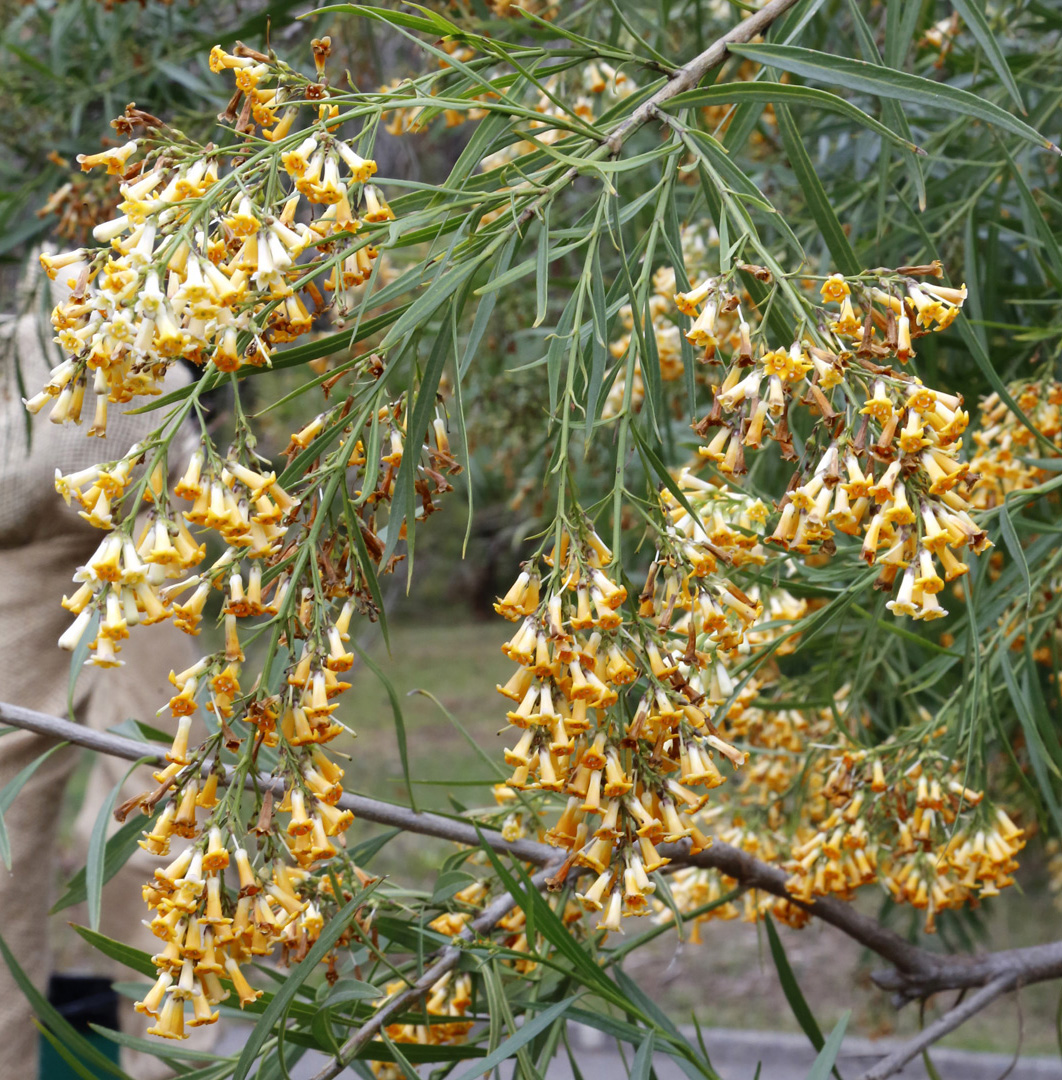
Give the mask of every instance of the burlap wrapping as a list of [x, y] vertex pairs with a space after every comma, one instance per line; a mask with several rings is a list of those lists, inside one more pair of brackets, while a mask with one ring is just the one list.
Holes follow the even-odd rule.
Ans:
[[[118, 457], [159, 422], [159, 415], [125, 416], [113, 405], [106, 441], [85, 438], [85, 427], [50, 425], [46, 410], [34, 419], [29, 446], [11, 351], [7, 349], [0, 379], [0, 657], [0, 699], [56, 716], [66, 716], [71, 655], [56, 648], [57, 639], [72, 619], [59, 602], [72, 589], [71, 574], [91, 557], [103, 534], [87, 525], [53, 490], [54, 468], [67, 472]], [[54, 753], [25, 787], [5, 816], [12, 849], [12, 872], [0, 866], [0, 931], [28, 975], [42, 988], [53, 965], [48, 930], [58, 920], [86, 921], [85, 913], [75, 908], [49, 920], [45, 915], [54, 900], [58, 874], [57, 836], [63, 792], [82, 751], [70, 747]], [[74, 703], [77, 720], [102, 730], [130, 717], [151, 721], [172, 692], [166, 675], [194, 663], [198, 654], [193, 640], [166, 623], [133, 631], [120, 654], [126, 666], [105, 672], [85, 667], [77, 682]], [[141, 922], [146, 913], [139, 889], [157, 861], [146, 856], [134, 858], [103, 890], [101, 932], [153, 953], [159, 943]], [[0, 964], [0, 1080], [36, 1080], [37, 1036], [30, 1009], [4, 967]], [[32, 394], [43, 384], [56, 357], [45, 356], [39, 319], [29, 315], [0, 324], [0, 336], [16, 346], [25, 386]], [[82, 860], [100, 803], [124, 775], [130, 763], [98, 756], [75, 830], [75, 857]], [[55, 742], [21, 731], [0, 738], [0, 788]], [[129, 979], [135, 977], [93, 951], [70, 949], [76, 937], [64, 935], [63, 966]], [[152, 1059], [132, 1054], [122, 1064], [136, 1080], [172, 1075]], [[126, 787], [126, 795], [152, 786], [148, 769], [140, 768]], [[144, 1026], [130, 1008], [122, 1016], [123, 1029], [141, 1035]], [[92, 420], [92, 388], [86, 395], [85, 414]], [[199, 1040], [213, 1041], [212, 1029], [200, 1029]], [[175, 371], [171, 389], [186, 377]]]

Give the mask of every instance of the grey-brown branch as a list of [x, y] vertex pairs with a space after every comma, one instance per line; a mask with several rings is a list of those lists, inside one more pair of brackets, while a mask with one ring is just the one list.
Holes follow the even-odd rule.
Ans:
[[[786, 890], [787, 872], [730, 845], [715, 840], [709, 849], [691, 855], [685, 845], [661, 845], [660, 850], [677, 866], [694, 866], [716, 870], [747, 888], [769, 893], [802, 907], [818, 919], [833, 926], [886, 960], [893, 969], [876, 972], [872, 977], [880, 988], [893, 991], [901, 1003], [948, 989], [983, 987], [1007, 975], [1023, 985], [1062, 977], [1062, 941], [971, 956], [953, 956], [934, 953], [914, 945], [845, 902], [827, 896], [807, 903], [796, 899]], [[529, 839], [506, 840], [497, 830], [463, 819], [430, 812], [417, 812], [403, 806], [348, 792], [343, 795], [338, 805], [364, 820], [473, 847], [485, 845], [493, 850], [540, 867], [548, 867], [561, 857], [557, 849]], [[156, 745], [92, 729], [14, 705], [0, 703], [0, 724], [9, 725], [125, 759], [165, 763], [164, 751]], [[282, 780], [262, 775], [247, 779], [247, 786], [269, 787], [281, 794]]]
[[[414, 982], [391, 998], [344, 1043], [339, 1054], [333, 1061], [314, 1076], [312, 1080], [332, 1080], [353, 1060], [359, 1049], [380, 1032], [389, 1020], [430, 990], [437, 981], [456, 966], [462, 954], [462, 947], [451, 943], [437, 952], [434, 963]], [[493, 900], [456, 938], [464, 942], [472, 942], [477, 935], [486, 935], [517, 903], [510, 893], [505, 893]], [[559, 865], [556, 851], [553, 851], [554, 863], [538, 871], [530, 880], [536, 888], [542, 888], [546, 880]]]
[[[689, 62], [671, 74], [667, 82], [614, 128], [597, 150], [587, 160], [590, 165], [595, 158], [618, 155], [627, 139], [648, 122], [660, 117], [660, 106], [679, 94], [696, 87], [709, 72], [723, 64], [727, 57], [729, 45], [747, 43], [770, 27], [775, 21], [796, 4], [799, 0], [770, 0], [762, 9], [742, 21]], [[578, 176], [580, 169], [574, 165], [567, 169], [550, 189], [525, 208], [517, 219], [517, 224], [521, 226], [531, 220], [542, 206], [551, 199], [556, 191], [564, 187]]]

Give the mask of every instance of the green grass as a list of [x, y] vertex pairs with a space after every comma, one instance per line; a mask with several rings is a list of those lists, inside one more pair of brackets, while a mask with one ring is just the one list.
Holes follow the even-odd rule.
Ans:
[[[506, 624], [500, 620], [496, 624], [460, 622], [446, 626], [398, 622], [390, 627], [391, 649], [389, 654], [379, 633], [367, 651], [397, 692], [405, 724], [411, 776], [418, 805], [434, 809], [453, 809], [448, 795], [467, 805], [481, 805], [490, 798], [490, 786], [501, 778], [471, 746], [434, 701], [416, 692], [422, 689], [434, 695], [485, 752], [501, 766], [504, 737], [497, 732], [506, 727], [507, 701], [496, 692], [495, 685], [508, 679], [513, 666], [499, 651], [507, 637]], [[347, 788], [390, 800], [405, 801], [405, 786], [391, 705], [385, 686], [366, 665], [353, 672], [352, 689], [344, 697], [339, 717], [357, 731], [358, 739], [335, 744], [353, 756], [344, 783]]]
[[[507, 702], [494, 687], [510, 677], [512, 666], [499, 649], [509, 635], [505, 621], [471, 622], [460, 612], [449, 626], [425, 619], [397, 620], [389, 625], [391, 649], [387, 650], [381, 633], [377, 632], [365, 649], [395, 690], [403, 715], [414, 795], [419, 809], [448, 810], [494, 806], [491, 786], [507, 775], [494, 771], [437, 704], [417, 690], [430, 692], [499, 768], [504, 769], [502, 755]], [[332, 747], [350, 755], [343, 784], [347, 790], [405, 804], [408, 800], [392, 708], [387, 690], [368, 665], [356, 665], [339, 716], [357, 732], [357, 739], [337, 739]], [[376, 872], [394, 876], [403, 886], [428, 887], [443, 859], [453, 852], [453, 845], [411, 834], [393, 839], [371, 865]], [[377, 833], [376, 827], [356, 824], [348, 836], [353, 843]]]

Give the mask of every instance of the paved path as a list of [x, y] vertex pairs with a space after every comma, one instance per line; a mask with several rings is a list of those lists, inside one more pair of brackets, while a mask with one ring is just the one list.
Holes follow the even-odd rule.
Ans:
[[[767, 1032], [704, 1028], [702, 1032], [715, 1070], [726, 1080], [752, 1080], [761, 1062], [760, 1080], [805, 1080], [815, 1055], [805, 1036]], [[1013, 1059], [1006, 1055], [936, 1049], [931, 1058], [942, 1080], [1000, 1080], [1005, 1074], [1008, 1080], [1062, 1080], [1062, 1057], [1021, 1057], [1009, 1073]], [[583, 1080], [619, 1080], [627, 1075], [613, 1044], [600, 1032], [572, 1024], [572, 1044]], [[837, 1066], [845, 1080], [852, 1080], [882, 1056], [901, 1044], [898, 1040], [851, 1037], [844, 1042]], [[239, 1050], [249, 1028], [230, 1023], [220, 1039], [215, 1051], [226, 1056]], [[307, 1053], [291, 1071], [293, 1080], [309, 1080], [327, 1061], [322, 1055]], [[666, 1055], [657, 1053], [653, 1063], [658, 1080], [679, 1080], [687, 1075]], [[548, 1072], [548, 1080], [575, 1080], [566, 1055], [555, 1059]], [[919, 1057], [898, 1075], [902, 1080], [929, 1080]], [[350, 1080], [356, 1075], [347, 1069], [341, 1080]]]

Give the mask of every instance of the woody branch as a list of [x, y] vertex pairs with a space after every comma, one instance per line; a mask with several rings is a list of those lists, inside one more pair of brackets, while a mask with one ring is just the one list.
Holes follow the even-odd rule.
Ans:
[[[1008, 987], [1062, 978], [1062, 941], [970, 957], [939, 955], [914, 945], [846, 903], [826, 896], [807, 903], [793, 898], [786, 889], [787, 872], [717, 840], [709, 849], [691, 855], [681, 844], [661, 846], [661, 852], [669, 857], [673, 865], [716, 869], [745, 887], [767, 892], [802, 907], [818, 919], [833, 926], [890, 963], [893, 969], [876, 972], [871, 977], [880, 988], [893, 991], [898, 1005], [945, 990], [984, 987], [1010, 978]], [[363, 820], [471, 846], [485, 846], [542, 868], [559, 861], [558, 849], [528, 839], [506, 840], [499, 832], [468, 821], [429, 812], [415, 812], [409, 808], [347, 792], [337, 804]], [[164, 751], [130, 738], [89, 729], [61, 719], [10, 704], [0, 702], [0, 723], [125, 759], [165, 763]], [[273, 788], [281, 795], [282, 782], [262, 775], [257, 778], [258, 789]], [[548, 874], [535, 876], [544, 885]], [[257, 781], [248, 777], [249, 788]]]

